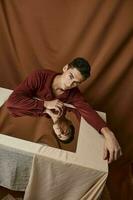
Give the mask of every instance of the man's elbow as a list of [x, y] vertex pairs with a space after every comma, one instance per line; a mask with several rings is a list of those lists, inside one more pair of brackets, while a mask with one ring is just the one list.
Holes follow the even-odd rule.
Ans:
[[15, 104], [11, 95], [10, 95], [5, 104], [6, 104], [6, 107], [9, 113], [10, 114], [14, 117], [17, 117], [17, 115], [15, 111], [16, 111], [15, 106]]
[[10, 111], [10, 108], [12, 108], [14, 104], [13, 100], [11, 95], [10, 95], [6, 102], [6, 106]]

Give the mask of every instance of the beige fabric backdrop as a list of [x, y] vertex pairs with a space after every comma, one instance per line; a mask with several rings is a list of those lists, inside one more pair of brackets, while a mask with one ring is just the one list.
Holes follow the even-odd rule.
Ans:
[[92, 67], [91, 77], [82, 85], [81, 90], [85, 93], [88, 100], [97, 110], [105, 111], [107, 115], [108, 124], [115, 133], [123, 149], [123, 157], [110, 165], [110, 175], [108, 181], [108, 188], [110, 196], [112, 200], [119, 199], [126, 200], [132, 198], [132, 190], [133, 185], [132, 181], [133, 177], [132, 173], [133, 169], [131, 165], [133, 162], [133, 104], [133, 72], [132, 51], [133, 47], [132, 38], [132, 8], [133, 4], [131, 0], [122, 1], [120, 0], [109, 1], [105, 0], [79, 0], [75, 1], [61, 0], [37, 0], [39, 1], [31, 0], [24, 1], [11, 0], [1, 0], [0, 3], [0, 86], [12, 89], [24, 79], [33, 69], [42, 68], [47, 68], [61, 71], [63, 65], [67, 63], [77, 56], [82, 56], [89, 60]]

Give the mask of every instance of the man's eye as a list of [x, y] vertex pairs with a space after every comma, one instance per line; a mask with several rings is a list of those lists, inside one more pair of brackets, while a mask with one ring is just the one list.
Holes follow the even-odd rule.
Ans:
[[71, 80], [73, 78], [74, 77], [70, 74], [69, 76]]
[[73, 82], [73, 86], [77, 86], [78, 84], [75, 82]]

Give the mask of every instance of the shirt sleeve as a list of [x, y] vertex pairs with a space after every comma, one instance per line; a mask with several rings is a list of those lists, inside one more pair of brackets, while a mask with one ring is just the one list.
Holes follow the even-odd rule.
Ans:
[[45, 78], [45, 73], [41, 70], [37, 70], [35, 71], [34, 71], [18, 86], [16, 88], [13, 92], [9, 97], [6, 103], [8, 109], [11, 115], [15, 117], [19, 117], [25, 115], [35, 116], [39, 116], [43, 115], [44, 107], [44, 101], [40, 101], [32, 97], [36, 96], [36, 93], [41, 86], [42, 82]]
[[[100, 133], [100, 132], [103, 127], [107, 127], [107, 124], [105, 122], [98, 114], [89, 104], [84, 98], [82, 94], [78, 88], [74, 88], [72, 92], [72, 94], [70, 98], [70, 102], [68, 103], [70, 103], [76, 107], [78, 112], [80, 113], [80, 117], [81, 116], [92, 126]], [[77, 115], [79, 119], [79, 115], [77, 113]]]

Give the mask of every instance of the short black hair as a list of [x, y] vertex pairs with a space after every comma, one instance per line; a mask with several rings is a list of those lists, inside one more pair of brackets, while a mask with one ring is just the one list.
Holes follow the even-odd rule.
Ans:
[[70, 135], [68, 139], [66, 140], [62, 140], [57, 137], [59, 141], [65, 144], [68, 144], [69, 143], [74, 139], [75, 129], [73, 125], [70, 125], [69, 129], [69, 133]]
[[79, 72], [80, 70], [80, 72], [85, 79], [87, 79], [90, 75], [91, 66], [90, 66], [89, 62], [85, 59], [81, 57], [78, 57], [73, 60], [68, 64], [69, 68], [73, 68], [72, 67], [77, 69]]

